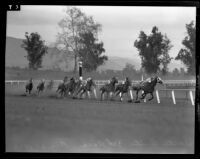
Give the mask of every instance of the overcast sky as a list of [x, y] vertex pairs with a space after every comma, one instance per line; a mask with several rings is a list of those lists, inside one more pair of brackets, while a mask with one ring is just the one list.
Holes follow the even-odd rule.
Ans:
[[[196, 19], [196, 7], [135, 7], [129, 6], [125, 7], [119, 6], [76, 6], [89, 16], [93, 16], [94, 20], [102, 25], [102, 30], [99, 34], [99, 40], [103, 41], [106, 52], [105, 54], [109, 56], [115, 56], [133, 58], [140, 60], [137, 49], [133, 45], [134, 41], [138, 38], [140, 31], [144, 31], [148, 35], [151, 31], [153, 26], [157, 26], [159, 30], [162, 34], [166, 34], [171, 41], [173, 47], [170, 51], [170, 56], [175, 57], [178, 53], [182, 46], [181, 43], [186, 34], [186, 30], [185, 25]], [[10, 36], [18, 38], [24, 38], [25, 32], [38, 32], [47, 43], [51, 43], [55, 42], [56, 36], [59, 30], [58, 23], [65, 15], [64, 10], [65, 6], [27, 6], [21, 6], [21, 11], [8, 12], [7, 17], [7, 36]], [[181, 63], [173, 60], [174, 63], [179, 64]]]

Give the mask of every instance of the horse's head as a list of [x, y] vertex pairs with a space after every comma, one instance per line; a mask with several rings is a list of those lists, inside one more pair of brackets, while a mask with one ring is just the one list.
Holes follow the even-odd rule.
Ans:
[[161, 78], [157, 76], [155, 77], [157, 82], [157, 83], [162, 84], [163, 84], [163, 82]]

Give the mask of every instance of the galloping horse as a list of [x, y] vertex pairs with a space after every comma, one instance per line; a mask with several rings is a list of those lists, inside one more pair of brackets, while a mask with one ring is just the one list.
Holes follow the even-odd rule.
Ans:
[[162, 84], [163, 84], [163, 82], [160, 77], [156, 76], [155, 77], [151, 77], [150, 80], [146, 81], [148, 80], [142, 81], [138, 84], [140, 85], [133, 86], [132, 89], [136, 91], [136, 100], [138, 103], [138, 93], [141, 89], [142, 90], [144, 91], [141, 98], [139, 99], [144, 99], [146, 95], [150, 93], [151, 95], [151, 99], [150, 97], [149, 101], [153, 99], [154, 97], [153, 95], [154, 89], [157, 83]]
[[72, 77], [70, 80], [70, 81], [66, 86], [66, 90], [67, 92], [65, 93], [69, 93], [67, 94], [73, 97], [74, 97], [75, 91], [76, 93], [78, 89], [79, 91], [79, 89], [82, 85], [83, 84], [82, 80], [74, 80], [76, 79]]
[[87, 93], [89, 98], [90, 98], [90, 94], [92, 86], [94, 87], [95, 98], [96, 96], [96, 87], [95, 89], [96, 85], [93, 80], [92, 78], [88, 78], [86, 81], [86, 83], [81, 85], [80, 86], [78, 89], [77, 93], [75, 94], [78, 95], [81, 91], [80, 98], [81, 98], [84, 93]]
[[27, 83], [25, 87], [27, 93], [28, 92], [30, 95], [33, 88], [33, 82], [31, 77], [28, 83]]
[[101, 94], [101, 101], [102, 99], [102, 98], [105, 92], [107, 93], [107, 98], [108, 96], [108, 94], [111, 93], [113, 94], [115, 91], [115, 86], [117, 82], [118, 84], [118, 81], [116, 77], [113, 77], [110, 81], [110, 82], [106, 84], [102, 87], [100, 88]]
[[42, 80], [41, 81], [38, 85], [37, 88], [37, 93], [39, 96], [40, 92], [43, 92], [45, 83], [45, 80], [44, 79]]
[[63, 82], [59, 84], [57, 89], [56, 92], [58, 92], [62, 98], [65, 94], [66, 90], [66, 84], [63, 80]]
[[[131, 81], [127, 78], [129, 77], [126, 77], [125, 81], [122, 83], [116, 86], [115, 93], [116, 96], [120, 95], [120, 100], [121, 102], [123, 98], [122, 98], [124, 93], [126, 93], [128, 97], [128, 90], [132, 91], [129, 89], [131, 85]], [[131, 95], [132, 97], [132, 94]]]

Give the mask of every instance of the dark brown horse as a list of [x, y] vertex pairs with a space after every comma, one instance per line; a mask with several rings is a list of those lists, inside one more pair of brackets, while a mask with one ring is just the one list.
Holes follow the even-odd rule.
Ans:
[[114, 77], [110, 80], [111, 81], [100, 88], [101, 94], [101, 101], [103, 98], [104, 93], [107, 93], [107, 98], [108, 96], [108, 94], [111, 93], [113, 94], [115, 91], [115, 86], [117, 82], [118, 84], [118, 81], [116, 77]]
[[33, 83], [32, 78], [31, 78], [28, 83], [27, 83], [25, 87], [27, 93], [28, 92], [30, 95], [33, 88]]
[[128, 77], [126, 77], [125, 81], [122, 83], [116, 86], [115, 93], [116, 96], [120, 95], [120, 101], [122, 101], [123, 97], [122, 99], [123, 95], [124, 94], [126, 93], [128, 97], [128, 91], [130, 90], [131, 92], [130, 88], [131, 84], [132, 84]]
[[149, 101], [153, 99], [154, 97], [153, 95], [154, 89], [157, 83], [162, 84], [163, 84], [163, 82], [160, 77], [156, 76], [155, 77], [151, 77], [149, 81], [145, 80], [146, 81], [142, 81], [138, 84], [134, 86], [132, 86], [132, 88], [135, 92], [136, 90], [136, 102], [140, 102], [138, 100], [138, 92], [141, 90], [143, 90], [143, 92], [141, 96], [143, 96], [139, 99], [144, 99], [148, 93], [149, 94], [151, 95], [151, 99], [150, 97]]
[[[93, 79], [92, 78], [88, 78], [86, 81], [86, 83], [81, 84], [80, 87], [79, 86], [77, 93], [76, 91], [76, 96], [80, 94], [80, 99], [84, 93], [87, 93], [89, 98], [90, 98], [90, 92], [92, 91], [92, 87], [94, 87], [95, 99], [96, 97], [96, 85]], [[76, 98], [75, 96], [74, 98]]]
[[45, 87], [45, 80], [44, 79], [42, 80], [41, 81], [38, 85], [37, 88], [37, 93], [39, 96], [40, 92], [43, 92]]

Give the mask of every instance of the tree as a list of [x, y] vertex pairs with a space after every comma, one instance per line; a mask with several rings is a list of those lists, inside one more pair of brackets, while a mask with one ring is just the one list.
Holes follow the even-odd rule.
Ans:
[[171, 43], [166, 34], [163, 36], [156, 26], [154, 26], [150, 35], [148, 37], [142, 30], [139, 35], [139, 40], [135, 40], [134, 45], [138, 50], [142, 61], [142, 66], [148, 74], [156, 73], [161, 70], [161, 66], [163, 71], [163, 72], [167, 72], [168, 68], [167, 67], [170, 62], [172, 58], [170, 57], [168, 53], [169, 51], [172, 47]]
[[171, 42], [168, 38], [166, 34], [165, 33], [163, 40], [163, 45], [162, 43], [163, 47], [163, 54], [161, 55], [162, 57], [160, 58], [161, 62], [161, 67], [162, 65], [161, 71], [163, 75], [165, 75], [169, 72], [168, 65], [171, 61], [173, 58], [169, 56], [168, 51], [169, 53], [169, 51], [173, 46], [170, 44]]
[[97, 43], [98, 39], [93, 36], [95, 35], [91, 32], [86, 32], [84, 33], [80, 33], [79, 37], [80, 37], [79, 41], [78, 41], [81, 47], [80, 47], [78, 51], [79, 53], [79, 57], [80, 59], [83, 63], [83, 68], [87, 71], [92, 71], [96, 70], [98, 66], [102, 65], [108, 58], [109, 57], [105, 56], [106, 55], [101, 56], [104, 51], [105, 53], [105, 49], [103, 47], [103, 42]]
[[102, 30], [101, 29], [101, 25], [95, 22], [94, 23], [93, 17], [89, 16], [87, 16], [79, 9], [75, 7], [68, 7], [65, 12], [66, 13], [65, 16], [58, 24], [61, 29], [61, 31], [57, 36], [57, 44], [62, 46], [66, 53], [73, 57], [74, 61], [74, 72], [78, 71], [77, 70], [77, 63], [79, 56], [80, 45], [78, 42], [80, 39], [80, 33], [84, 33], [89, 31], [93, 33], [96, 37], [98, 35], [98, 31]]
[[20, 46], [23, 48], [27, 51], [27, 57], [26, 55], [28, 62], [29, 60], [29, 68], [35, 70], [42, 67], [42, 59], [43, 57], [47, 52], [48, 47], [45, 45], [43, 40], [41, 40], [41, 36], [36, 32], [37, 33], [32, 33], [29, 35], [27, 31], [25, 34], [25, 40], [23, 40], [23, 44]]
[[180, 60], [185, 64], [187, 68], [187, 72], [190, 74], [194, 75], [195, 73], [195, 63], [196, 47], [195, 49], [196, 45], [196, 25], [195, 27], [194, 22], [193, 20], [190, 24], [186, 24], [187, 35], [186, 36], [183, 40], [182, 43], [184, 46], [184, 48], [181, 48], [178, 54], [175, 59], [176, 60]]

